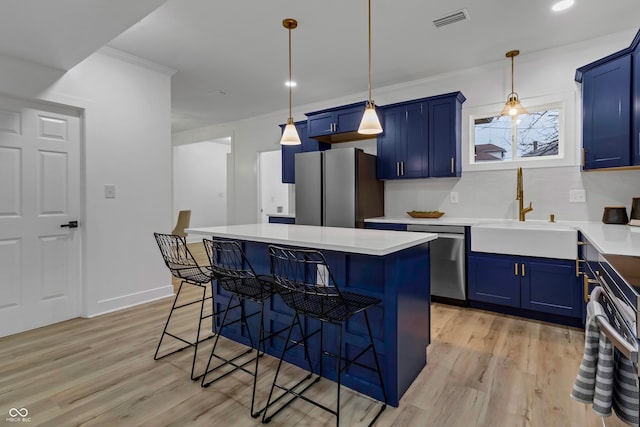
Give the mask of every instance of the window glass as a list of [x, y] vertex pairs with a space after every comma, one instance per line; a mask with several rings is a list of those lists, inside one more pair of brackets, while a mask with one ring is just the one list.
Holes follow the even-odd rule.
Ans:
[[496, 116], [476, 117], [473, 122], [474, 126], [473, 134], [475, 156], [470, 163], [495, 162], [500, 162], [552, 156], [558, 156], [560, 140], [560, 107], [535, 110], [518, 116]]

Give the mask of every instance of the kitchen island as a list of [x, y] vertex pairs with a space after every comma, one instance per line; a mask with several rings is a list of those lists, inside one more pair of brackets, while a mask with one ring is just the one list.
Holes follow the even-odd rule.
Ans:
[[[268, 274], [270, 270], [268, 244], [284, 246], [319, 249], [323, 252], [340, 289], [381, 298], [382, 303], [368, 311], [377, 352], [380, 359], [389, 404], [397, 407], [400, 398], [426, 364], [426, 348], [430, 341], [430, 285], [429, 242], [437, 238], [435, 233], [399, 233], [391, 231], [281, 224], [248, 224], [186, 229], [190, 235], [239, 240], [257, 274]], [[352, 364], [341, 378], [343, 385], [382, 401], [376, 374]], [[366, 346], [366, 329], [361, 315], [356, 315], [347, 323], [343, 335], [343, 354], [353, 356]], [[294, 313], [277, 295], [265, 305], [265, 327], [270, 331], [277, 331], [288, 326]], [[224, 337], [249, 345], [248, 332], [238, 325], [224, 330]], [[326, 326], [323, 338], [325, 347], [335, 353], [336, 330]], [[333, 359], [325, 356], [323, 376], [336, 381], [336, 365]], [[223, 308], [229, 295], [214, 283], [214, 299], [216, 308]], [[284, 339], [273, 338], [267, 345], [267, 353], [279, 358]], [[319, 368], [318, 341], [311, 339], [308, 344], [314, 370]], [[288, 352], [287, 362], [306, 368], [302, 350]], [[309, 331], [315, 330], [319, 324], [313, 319], [306, 319], [303, 326]], [[257, 337], [258, 324], [257, 319], [250, 327], [252, 336]], [[256, 311], [251, 302], [246, 302], [248, 313]]]

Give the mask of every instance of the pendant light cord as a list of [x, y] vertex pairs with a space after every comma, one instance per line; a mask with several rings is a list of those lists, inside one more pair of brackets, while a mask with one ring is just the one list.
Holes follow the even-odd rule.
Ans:
[[371, 0], [368, 0], [368, 82], [369, 100], [369, 104], [372, 104], [372, 88], [371, 55]]
[[289, 119], [292, 119], [292, 64], [292, 46], [291, 27], [288, 28], [289, 44]]
[[514, 93], [514, 56], [511, 56], [511, 62], [512, 80], [512, 88], [511, 93]]

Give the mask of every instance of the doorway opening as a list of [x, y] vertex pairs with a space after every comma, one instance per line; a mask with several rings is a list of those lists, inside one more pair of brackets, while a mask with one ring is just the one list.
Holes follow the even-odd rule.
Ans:
[[221, 225], [227, 225], [228, 221], [227, 214], [227, 158], [231, 151], [231, 137], [216, 139], [182, 145], [173, 146], [173, 223], [177, 220], [179, 210], [191, 210], [191, 216], [190, 227], [203, 227]]
[[282, 156], [280, 150], [260, 152], [258, 160], [258, 195], [259, 199], [258, 204], [260, 208], [260, 222], [264, 223], [268, 222], [269, 215], [275, 215], [280, 214], [285, 215], [289, 215], [290, 197], [291, 185], [282, 183]]

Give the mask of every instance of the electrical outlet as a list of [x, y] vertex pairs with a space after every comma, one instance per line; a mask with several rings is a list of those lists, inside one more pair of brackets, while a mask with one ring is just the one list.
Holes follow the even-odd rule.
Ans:
[[586, 194], [585, 190], [571, 190], [570, 193], [569, 198], [569, 202], [574, 203], [585, 203], [586, 201]]
[[104, 188], [104, 197], [107, 198], [115, 198], [115, 185], [105, 185]]
[[457, 192], [450, 192], [450, 203], [453, 204], [457, 204], [459, 201], [459, 193]]

